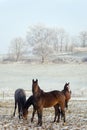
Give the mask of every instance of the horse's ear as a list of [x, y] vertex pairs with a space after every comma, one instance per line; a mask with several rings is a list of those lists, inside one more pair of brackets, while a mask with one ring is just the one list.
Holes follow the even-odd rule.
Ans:
[[68, 84], [66, 81], [65, 86]]
[[67, 84], [69, 85], [71, 83], [68, 82]]
[[37, 84], [38, 83], [38, 79], [36, 79]]
[[34, 83], [34, 79], [32, 79], [32, 83]]

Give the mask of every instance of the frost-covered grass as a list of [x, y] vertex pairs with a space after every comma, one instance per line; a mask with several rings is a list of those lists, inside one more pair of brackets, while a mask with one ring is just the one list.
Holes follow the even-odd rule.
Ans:
[[70, 82], [70, 86], [73, 95], [82, 96], [86, 96], [87, 94], [87, 64], [25, 64], [16, 63], [12, 64], [0, 64], [0, 87], [1, 91], [0, 95], [3, 96], [3, 91], [9, 94], [10, 91], [13, 91], [18, 88], [25, 88], [23, 89], [31, 91], [32, 87], [32, 81], [33, 77], [35, 79], [37, 78], [39, 80], [39, 84], [41, 88], [45, 91], [48, 91], [56, 89], [58, 90], [62, 90], [64, 85], [66, 82]]
[[70, 100], [69, 105], [68, 111], [66, 111], [66, 123], [67, 124], [63, 125], [63, 121], [61, 120], [58, 124], [57, 122], [53, 123], [54, 115], [54, 108], [49, 108], [43, 109], [43, 119], [42, 117], [43, 122], [42, 127], [37, 127], [37, 120], [38, 122], [37, 113], [35, 116], [34, 121], [32, 124], [31, 121], [32, 107], [31, 107], [27, 110], [29, 111], [28, 118], [27, 120], [19, 120], [17, 110], [16, 113], [15, 117], [12, 117], [12, 116], [14, 109], [14, 102], [12, 101], [5, 101], [0, 102], [1, 105], [2, 103], [2, 106], [0, 106], [0, 130], [87, 130], [87, 100], [83, 101], [75, 100]]
[[[0, 64], [0, 130], [87, 130], [87, 64], [36, 64]], [[33, 77], [34, 79], [38, 78], [40, 87], [45, 91], [49, 91], [55, 89], [62, 90], [65, 83], [66, 82], [70, 82], [70, 87], [72, 91], [72, 97], [69, 103], [69, 110], [66, 114], [66, 124], [67, 125], [63, 126], [63, 121], [60, 121], [60, 123], [52, 123], [52, 122], [54, 118], [54, 108], [48, 108], [43, 110], [43, 123], [42, 127], [37, 127], [37, 114], [36, 114], [34, 119], [34, 123], [31, 123], [32, 106], [29, 110], [28, 118], [29, 119], [25, 121], [23, 120], [19, 120], [18, 118], [18, 114], [16, 111], [16, 115], [13, 119], [12, 115], [14, 110], [14, 99], [10, 100], [8, 99], [9, 95], [14, 96], [14, 93], [15, 89], [19, 88], [23, 88], [28, 91], [27, 96], [30, 96], [31, 92], [32, 85], [32, 81]], [[4, 100], [3, 99], [4, 96]]]

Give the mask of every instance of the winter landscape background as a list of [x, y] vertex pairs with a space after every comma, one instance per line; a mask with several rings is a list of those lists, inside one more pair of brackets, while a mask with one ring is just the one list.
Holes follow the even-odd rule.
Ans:
[[[0, 64], [0, 113], [0, 130], [87, 130], [87, 81], [87, 63], [80, 63], [82, 62], [76, 63], [72, 62], [70, 63], [60, 64], [62, 63], [57, 64], [49, 63], [40, 64], [32, 63], [31, 64], [27, 63], [28, 64], [18, 62], [16, 63]], [[42, 127], [37, 127], [37, 122], [38, 118], [36, 113], [33, 124], [32, 122], [31, 124], [32, 106], [28, 109], [29, 112], [27, 120], [19, 120], [18, 115], [18, 111], [16, 111], [16, 115], [17, 116], [13, 117], [14, 105], [14, 93], [17, 88], [21, 88], [25, 89], [27, 95], [27, 99], [32, 93], [31, 91], [32, 85], [32, 81], [33, 77], [35, 80], [36, 78], [39, 80], [39, 84], [41, 88], [45, 91], [50, 91], [55, 89], [62, 90], [66, 82], [70, 82], [70, 88], [72, 92], [72, 95], [70, 100], [69, 103], [68, 111], [66, 111], [66, 123], [64, 126], [62, 120], [58, 123], [53, 123], [54, 115], [54, 107], [43, 109], [43, 123]]]
[[[52, 64], [54, 63], [46, 64], [29, 64], [17, 63], [14, 63], [10, 64], [0, 64], [0, 89], [1, 89], [0, 93], [4, 93], [2, 92], [8, 93], [13, 91], [13, 92], [18, 88], [23, 88], [26, 90], [30, 91], [31, 94], [32, 84], [32, 79], [37, 79], [39, 80], [39, 84], [41, 88], [45, 91], [58, 90], [62, 90], [66, 82], [70, 82], [70, 88], [72, 92], [72, 95], [75, 96], [87, 97], [87, 65], [86, 63], [82, 63], [76, 64], [77, 63], [61, 64]], [[2, 97], [2, 94], [1, 95]]]

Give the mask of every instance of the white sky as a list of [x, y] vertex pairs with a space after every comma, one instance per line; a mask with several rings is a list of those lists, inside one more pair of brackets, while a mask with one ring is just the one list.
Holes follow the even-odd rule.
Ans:
[[70, 34], [76, 35], [77, 34], [81, 31], [86, 30], [87, 32], [87, 0], [0, 0], [0, 53], [6, 53], [8, 50], [8, 48], [12, 39], [20, 36], [24, 38], [26, 37], [26, 35], [28, 28], [30, 25], [34, 25], [40, 23], [45, 24], [45, 25], [54, 27], [55, 26], [64, 28]]

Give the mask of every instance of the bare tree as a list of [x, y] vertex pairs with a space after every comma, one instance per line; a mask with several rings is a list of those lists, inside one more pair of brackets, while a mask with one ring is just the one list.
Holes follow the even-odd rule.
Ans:
[[51, 54], [54, 52], [52, 50], [48, 45], [40, 44], [36, 46], [33, 50], [33, 54], [34, 54], [41, 57], [41, 62], [44, 63], [45, 59]]
[[25, 44], [24, 40], [20, 37], [13, 39], [11, 42], [9, 49], [9, 53], [12, 58], [16, 61], [20, 60], [22, 57], [25, 51]]
[[61, 53], [63, 50], [63, 46], [65, 35], [66, 33], [64, 29], [59, 29], [59, 37], [60, 49]]
[[34, 52], [32, 53], [41, 57], [41, 61], [44, 62], [45, 61], [45, 57], [46, 58], [53, 52], [52, 49], [52, 40], [51, 42], [52, 38], [52, 30], [51, 32], [50, 28], [48, 28], [42, 25], [36, 25], [34, 26], [29, 28], [29, 30], [27, 34], [27, 40], [30, 45], [31, 43], [31, 45], [33, 49], [32, 51]]
[[79, 36], [81, 43], [82, 47], [86, 47], [87, 43], [87, 31], [83, 31], [82, 32], [81, 31]]

